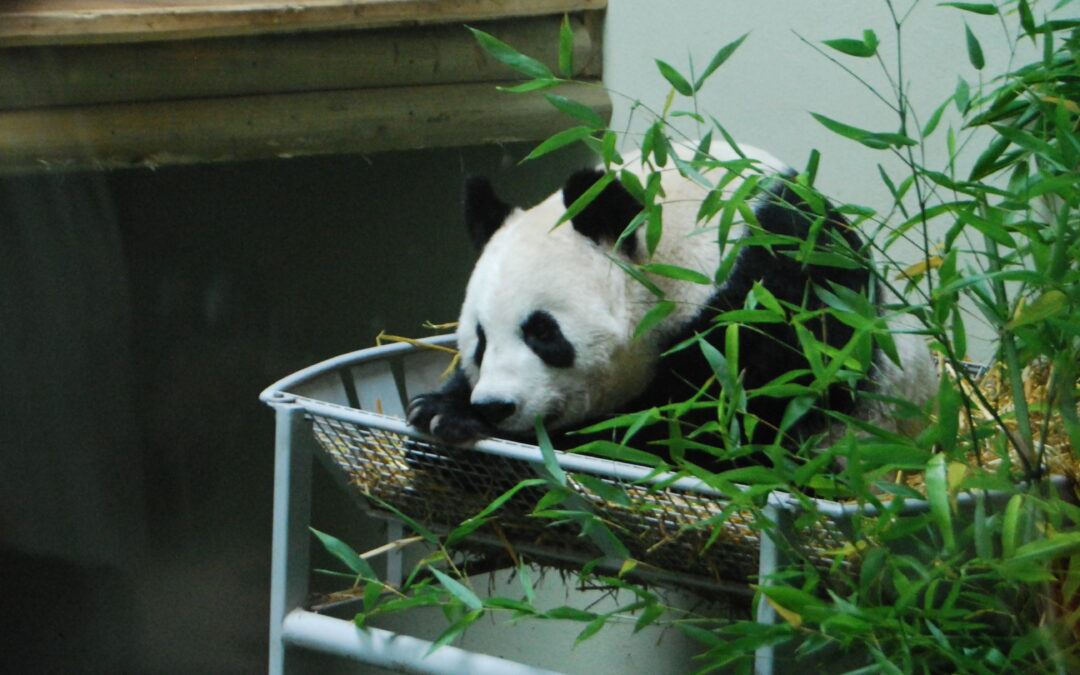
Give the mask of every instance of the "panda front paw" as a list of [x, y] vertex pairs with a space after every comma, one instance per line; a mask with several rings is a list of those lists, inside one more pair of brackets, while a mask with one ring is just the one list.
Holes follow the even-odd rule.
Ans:
[[485, 423], [473, 414], [467, 402], [463, 402], [452, 396], [439, 392], [416, 395], [407, 406], [407, 422], [420, 431], [435, 437], [444, 442], [451, 444], [459, 444], [473, 441], [490, 435], [490, 430]]

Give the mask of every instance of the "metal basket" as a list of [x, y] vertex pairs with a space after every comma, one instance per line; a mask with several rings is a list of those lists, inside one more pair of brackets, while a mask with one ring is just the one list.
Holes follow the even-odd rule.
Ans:
[[[358, 351], [312, 366], [276, 383], [262, 395], [267, 402], [288, 400], [306, 410], [316, 440], [341, 476], [379, 509], [385, 503], [430, 528], [445, 530], [457, 526], [523, 480], [546, 475], [539, 447], [495, 439], [479, 441], [471, 448], [449, 447], [417, 432], [401, 419], [410, 396], [437, 388], [451, 361], [452, 339], [445, 337], [424, 341], [424, 345], [396, 344]], [[762, 536], [753, 513], [732, 508], [719, 492], [698, 480], [655, 474], [647, 467], [557, 451], [556, 457], [581, 505], [600, 517], [645, 572], [651, 571], [685, 585], [742, 588], [761, 573]], [[551, 526], [548, 520], [530, 515], [546, 487], [522, 489], [500, 509], [486, 541], [524, 551], [543, 563], [577, 562], [611, 555], [610, 537], [600, 533], [583, 539], [577, 525]], [[836, 552], [848, 540], [843, 530], [849, 508], [829, 502], [819, 502], [816, 524], [799, 532], [798, 545], [807, 559], [824, 569], [836, 565]], [[768, 504], [790, 518], [800, 507], [783, 495], [773, 494]], [[612, 501], [612, 489], [624, 496]], [[475, 539], [485, 541], [482, 531]]]

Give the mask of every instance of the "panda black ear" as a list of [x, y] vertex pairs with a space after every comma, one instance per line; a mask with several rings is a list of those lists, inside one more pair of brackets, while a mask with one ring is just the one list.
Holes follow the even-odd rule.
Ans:
[[474, 176], [466, 179], [464, 198], [464, 217], [468, 233], [475, 249], [480, 252], [493, 234], [502, 224], [512, 211], [512, 207], [499, 199], [487, 178]]
[[[633, 219], [641, 210], [641, 206], [625, 188], [617, 180], [610, 183], [578, 214], [572, 218], [572, 224], [577, 231], [598, 243], [613, 244]], [[603, 172], [596, 170], [583, 170], [571, 175], [563, 189], [564, 206], [569, 207], [599, 180], [604, 176]], [[628, 257], [633, 258], [636, 251], [636, 238], [628, 237], [622, 241], [620, 249]]]

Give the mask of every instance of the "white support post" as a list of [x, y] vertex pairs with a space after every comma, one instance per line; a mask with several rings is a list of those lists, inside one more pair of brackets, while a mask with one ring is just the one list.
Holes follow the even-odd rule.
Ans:
[[274, 403], [276, 418], [274, 507], [270, 607], [270, 633], [269, 674], [282, 675], [286, 672], [286, 643], [283, 636], [285, 619], [291, 611], [301, 606], [308, 589], [310, 496], [312, 461], [310, 430], [304, 418], [304, 410], [285, 397]]

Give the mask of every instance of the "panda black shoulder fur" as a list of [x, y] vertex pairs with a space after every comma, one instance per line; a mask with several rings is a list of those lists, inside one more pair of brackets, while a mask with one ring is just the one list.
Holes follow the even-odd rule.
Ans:
[[[865, 270], [805, 265], [780, 252], [781, 247], [745, 246], [720, 288], [654, 275], [650, 279], [676, 307], [656, 328], [635, 339], [633, 334], [640, 320], [657, 302], [656, 296], [617, 265], [613, 257], [628, 264], [663, 263], [695, 270], [712, 279], [721, 261], [715, 228], [703, 228], [695, 219], [706, 190], [672, 169], [662, 172], [663, 236], [650, 259], [641, 227], [616, 249], [617, 239], [642, 206], [615, 180], [568, 225], [552, 228], [570, 204], [603, 176], [600, 170], [575, 173], [560, 190], [529, 210], [515, 209], [499, 200], [486, 180], [473, 179], [466, 185], [465, 216], [470, 236], [481, 253], [469, 281], [458, 325], [459, 367], [441, 390], [412, 398], [407, 420], [419, 430], [452, 444], [489, 436], [531, 441], [537, 416], [553, 433], [578, 428], [610, 415], [688, 399], [713, 373], [697, 346], [661, 356], [667, 349], [698, 333], [723, 351], [723, 331], [709, 331], [718, 312], [742, 308], [754, 282], [759, 282], [779, 299], [793, 303], [818, 302], [809, 284], [835, 283], [864, 293], [871, 279]], [[758, 387], [787, 372], [808, 367], [793, 327], [773, 322], [741, 331], [739, 363], [747, 390]], [[883, 394], [921, 404], [933, 393], [935, 376], [926, 347], [917, 336], [896, 335], [903, 368], [876, 354], [873, 386]], [[759, 197], [754, 214], [762, 227], [771, 232], [803, 238], [816, 217], [781, 180]], [[880, 426], [889, 426], [889, 410], [879, 404], [857, 403], [852, 391], [837, 389], [818, 405], [867, 418]], [[755, 397], [748, 410], [762, 420], [755, 442], [771, 440], [789, 401]], [[777, 174], [790, 172], [778, 161], [764, 152], [740, 145], [741, 153], [758, 161], [758, 171]], [[847, 343], [852, 329], [830, 318], [819, 332], [835, 347]], [[838, 214], [830, 212], [825, 227], [844, 237], [854, 249], [861, 248], [860, 239]], [[792, 431], [796, 436], [816, 433], [825, 429], [826, 416], [812, 410]], [[736, 160], [741, 157], [730, 149], [719, 160]], [[745, 227], [732, 229], [732, 238], [745, 234]]]

